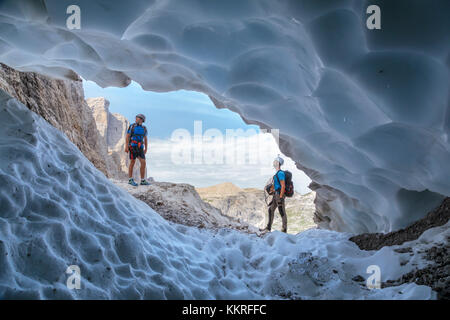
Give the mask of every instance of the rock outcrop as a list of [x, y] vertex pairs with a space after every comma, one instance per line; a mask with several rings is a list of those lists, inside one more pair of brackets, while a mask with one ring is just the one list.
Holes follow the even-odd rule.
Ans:
[[[109, 110], [109, 101], [102, 97], [86, 99], [87, 104], [91, 109], [98, 130], [102, 140], [102, 153], [109, 155], [106, 158], [106, 164], [108, 171], [114, 173], [113, 177], [118, 178], [123, 178], [127, 177], [128, 171], [128, 155], [124, 152], [126, 131], [129, 125], [128, 120], [123, 116], [117, 113], [111, 113]], [[139, 170], [139, 164], [137, 164], [135, 170]]]
[[[263, 191], [252, 188], [240, 188], [233, 184], [228, 182], [204, 188], [195, 188], [191, 185], [182, 183], [154, 182], [149, 186], [132, 187], [123, 181], [112, 179], [114, 183], [127, 191], [136, 198], [146, 203], [165, 219], [172, 222], [189, 226], [212, 229], [229, 228], [247, 232], [259, 234], [258, 228], [264, 228], [267, 222], [267, 205], [265, 204]], [[294, 234], [307, 229], [316, 227], [313, 220], [315, 192], [311, 192], [305, 195], [296, 194], [286, 201], [286, 209], [288, 216], [288, 232]], [[281, 230], [281, 219], [276, 212], [273, 226], [273, 230]]]
[[52, 125], [64, 133], [94, 165], [108, 177], [115, 178], [123, 178], [127, 176], [127, 156], [124, 152], [124, 143], [126, 129], [128, 125], [126, 118], [119, 114], [113, 114], [108, 111], [109, 102], [103, 98], [87, 99], [96, 105], [89, 106], [85, 100], [81, 77], [74, 80], [65, 80], [55, 79], [32, 72], [21, 72], [0, 63], [0, 88], [16, 98], [30, 109], [41, 116]]
[[109, 176], [105, 158], [97, 151], [102, 147], [99, 133], [91, 111], [84, 99], [83, 87], [81, 78], [74, 80], [64, 80], [54, 79], [31, 72], [20, 72], [0, 63], [0, 88], [6, 91], [7, 93], [16, 98], [30, 109], [41, 116], [52, 125], [64, 133], [95, 166], [106, 175]]
[[180, 184], [165, 182], [154, 182], [149, 186], [145, 186], [133, 187], [123, 181], [116, 180], [112, 180], [115, 184], [129, 192], [133, 196], [147, 204], [165, 219], [174, 223], [201, 228], [215, 229], [226, 228], [230, 228], [242, 231], [255, 233], [259, 231], [257, 228], [235, 218], [224, 215], [220, 210], [203, 201], [198, 194], [192, 185], [180, 183]]
[[197, 192], [204, 201], [221, 210], [225, 215], [236, 218], [263, 229], [265, 223], [266, 215], [264, 210], [265, 206], [263, 194], [261, 190], [253, 189], [241, 189], [231, 183], [224, 183], [219, 185], [203, 188], [197, 188]]

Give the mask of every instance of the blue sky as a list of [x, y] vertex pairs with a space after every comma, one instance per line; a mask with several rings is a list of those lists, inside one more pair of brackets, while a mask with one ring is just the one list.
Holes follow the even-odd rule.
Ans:
[[236, 129], [241, 128], [245, 130], [252, 127], [256, 132], [260, 132], [257, 126], [245, 124], [239, 115], [227, 109], [218, 109], [214, 106], [209, 97], [201, 93], [183, 90], [165, 93], [158, 93], [143, 90], [139, 84], [132, 82], [127, 88], [118, 88], [114, 87], [102, 88], [90, 81], [83, 81], [85, 94], [85, 98], [100, 97], [104, 97], [110, 101], [110, 111], [119, 113], [125, 116], [130, 122], [134, 122], [135, 115], [141, 113], [145, 114], [147, 118], [146, 125], [149, 131], [149, 136], [161, 139], [169, 139], [172, 132], [178, 128], [184, 128], [193, 133], [193, 125], [195, 120], [202, 120], [203, 131], [212, 128], [217, 128], [223, 132], [227, 129]]
[[[110, 112], [120, 113], [133, 123], [137, 113], [144, 113], [147, 118], [146, 125], [149, 130], [149, 151], [147, 155], [147, 174], [159, 181], [165, 181], [177, 183], [188, 183], [197, 187], [205, 187], [225, 182], [231, 182], [242, 188], [263, 188], [267, 181], [273, 174], [272, 160], [281, 153], [273, 137], [269, 134], [262, 133], [257, 126], [245, 124], [239, 115], [227, 109], [217, 109], [206, 95], [201, 93], [181, 90], [167, 93], [159, 93], [144, 91], [139, 84], [132, 82], [127, 88], [118, 88], [114, 87], [102, 88], [90, 81], [83, 81], [85, 94], [85, 98], [103, 97], [110, 101]], [[210, 164], [174, 163], [173, 152], [177, 147], [171, 139], [172, 132], [178, 129], [185, 129], [194, 134], [194, 121], [202, 120], [202, 131], [209, 129], [218, 129], [225, 137], [226, 129], [254, 130], [253, 139], [244, 142], [244, 152], [248, 154], [258, 154], [258, 162], [254, 164], [247, 163], [243, 164], [231, 163]], [[295, 189], [302, 194], [310, 191], [307, 187], [311, 180], [301, 171], [296, 169], [294, 162], [285, 156], [285, 169], [292, 171]], [[206, 150], [221, 150], [225, 151], [238, 149], [237, 145], [230, 145], [215, 141], [203, 143], [203, 158]], [[193, 143], [187, 150], [196, 150]]]

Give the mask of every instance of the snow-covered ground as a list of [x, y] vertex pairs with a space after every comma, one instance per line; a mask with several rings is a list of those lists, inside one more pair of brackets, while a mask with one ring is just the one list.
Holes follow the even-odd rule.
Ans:
[[[419, 255], [411, 256], [394, 252], [395, 247], [385, 247], [378, 251], [362, 251], [352, 242], [348, 241], [349, 234], [322, 230], [310, 230], [293, 236], [274, 231], [262, 238], [232, 230], [222, 229], [217, 232], [174, 224], [165, 220], [145, 204], [113, 184], [89, 162], [61, 132], [0, 90], [0, 298], [41, 298], [49, 299], [72, 298], [142, 298], [151, 299], [168, 298], [218, 299], [289, 298], [322, 299], [428, 299], [436, 296], [429, 287], [406, 284], [396, 287], [368, 290], [365, 285], [351, 279], [359, 275], [366, 278], [368, 265], [378, 265], [381, 271], [381, 280], [394, 279], [413, 268], [413, 263], [423, 263]], [[433, 241], [443, 241], [448, 234], [447, 226], [429, 230], [411, 245], [415, 248], [429, 245]], [[71, 265], [79, 265], [81, 273], [81, 289], [68, 289], [66, 269]]]

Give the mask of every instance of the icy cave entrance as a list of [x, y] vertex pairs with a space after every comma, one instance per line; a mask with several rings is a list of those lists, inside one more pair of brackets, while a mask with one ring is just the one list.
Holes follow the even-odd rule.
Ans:
[[[248, 124], [236, 113], [226, 108], [216, 108], [211, 98], [202, 93], [183, 90], [161, 93], [146, 91], [135, 81], [125, 88], [102, 88], [92, 81], [83, 81], [86, 101], [92, 109], [100, 132], [106, 132], [109, 153], [121, 167], [121, 175], [113, 174], [114, 182], [139, 199], [145, 202], [167, 220], [180, 224], [217, 229], [216, 221], [219, 226], [252, 232], [265, 228], [268, 222], [268, 207], [271, 197], [264, 193], [264, 187], [273, 177], [275, 170], [272, 166], [274, 158], [280, 155], [285, 161], [282, 169], [292, 172], [295, 190], [294, 196], [285, 201], [288, 220], [288, 233], [295, 234], [317, 226], [314, 218], [315, 208], [314, 202], [315, 194], [308, 187], [311, 181], [305, 173], [297, 168], [294, 161], [281, 153], [279, 146], [279, 129], [265, 130], [256, 125]], [[125, 151], [125, 130], [134, 122], [136, 114], [145, 114], [149, 138], [148, 149], [146, 156], [146, 177], [155, 183], [148, 190], [127, 186], [129, 159]], [[273, 230], [282, 230], [282, 217], [275, 211]], [[132, 174], [136, 182], [141, 177], [137, 160]], [[230, 219], [230, 224], [219, 221]], [[204, 219], [196, 219], [204, 214]]]
[[296, 191], [302, 195], [312, 191], [307, 187], [311, 181], [304, 172], [296, 168], [294, 161], [283, 155], [277, 144], [277, 129], [269, 131], [262, 129], [255, 125], [246, 124], [238, 114], [228, 109], [217, 109], [207, 95], [197, 92], [183, 90], [161, 93], [146, 91], [137, 83], [133, 82], [125, 88], [110, 87], [102, 88], [93, 82], [84, 80], [83, 85], [86, 99], [104, 97], [109, 103], [109, 112], [123, 115], [129, 123], [135, 122], [135, 114], [144, 113], [147, 119], [145, 124], [149, 133], [149, 147], [147, 163], [147, 175], [153, 177], [158, 181], [168, 181], [176, 183], [188, 183], [198, 187], [207, 187], [222, 183], [229, 182], [241, 188], [256, 188], [262, 190], [266, 182], [273, 174], [272, 161], [279, 153], [285, 160], [284, 169], [292, 171]]

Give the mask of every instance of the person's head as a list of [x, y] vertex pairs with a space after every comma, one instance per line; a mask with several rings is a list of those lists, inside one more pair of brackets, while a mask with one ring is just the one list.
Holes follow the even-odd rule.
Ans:
[[145, 122], [145, 115], [141, 114], [137, 114], [139, 115], [136, 115], [136, 123], [140, 125]]
[[284, 163], [284, 160], [279, 156], [275, 158], [273, 162], [273, 167], [277, 170], [279, 170]]

